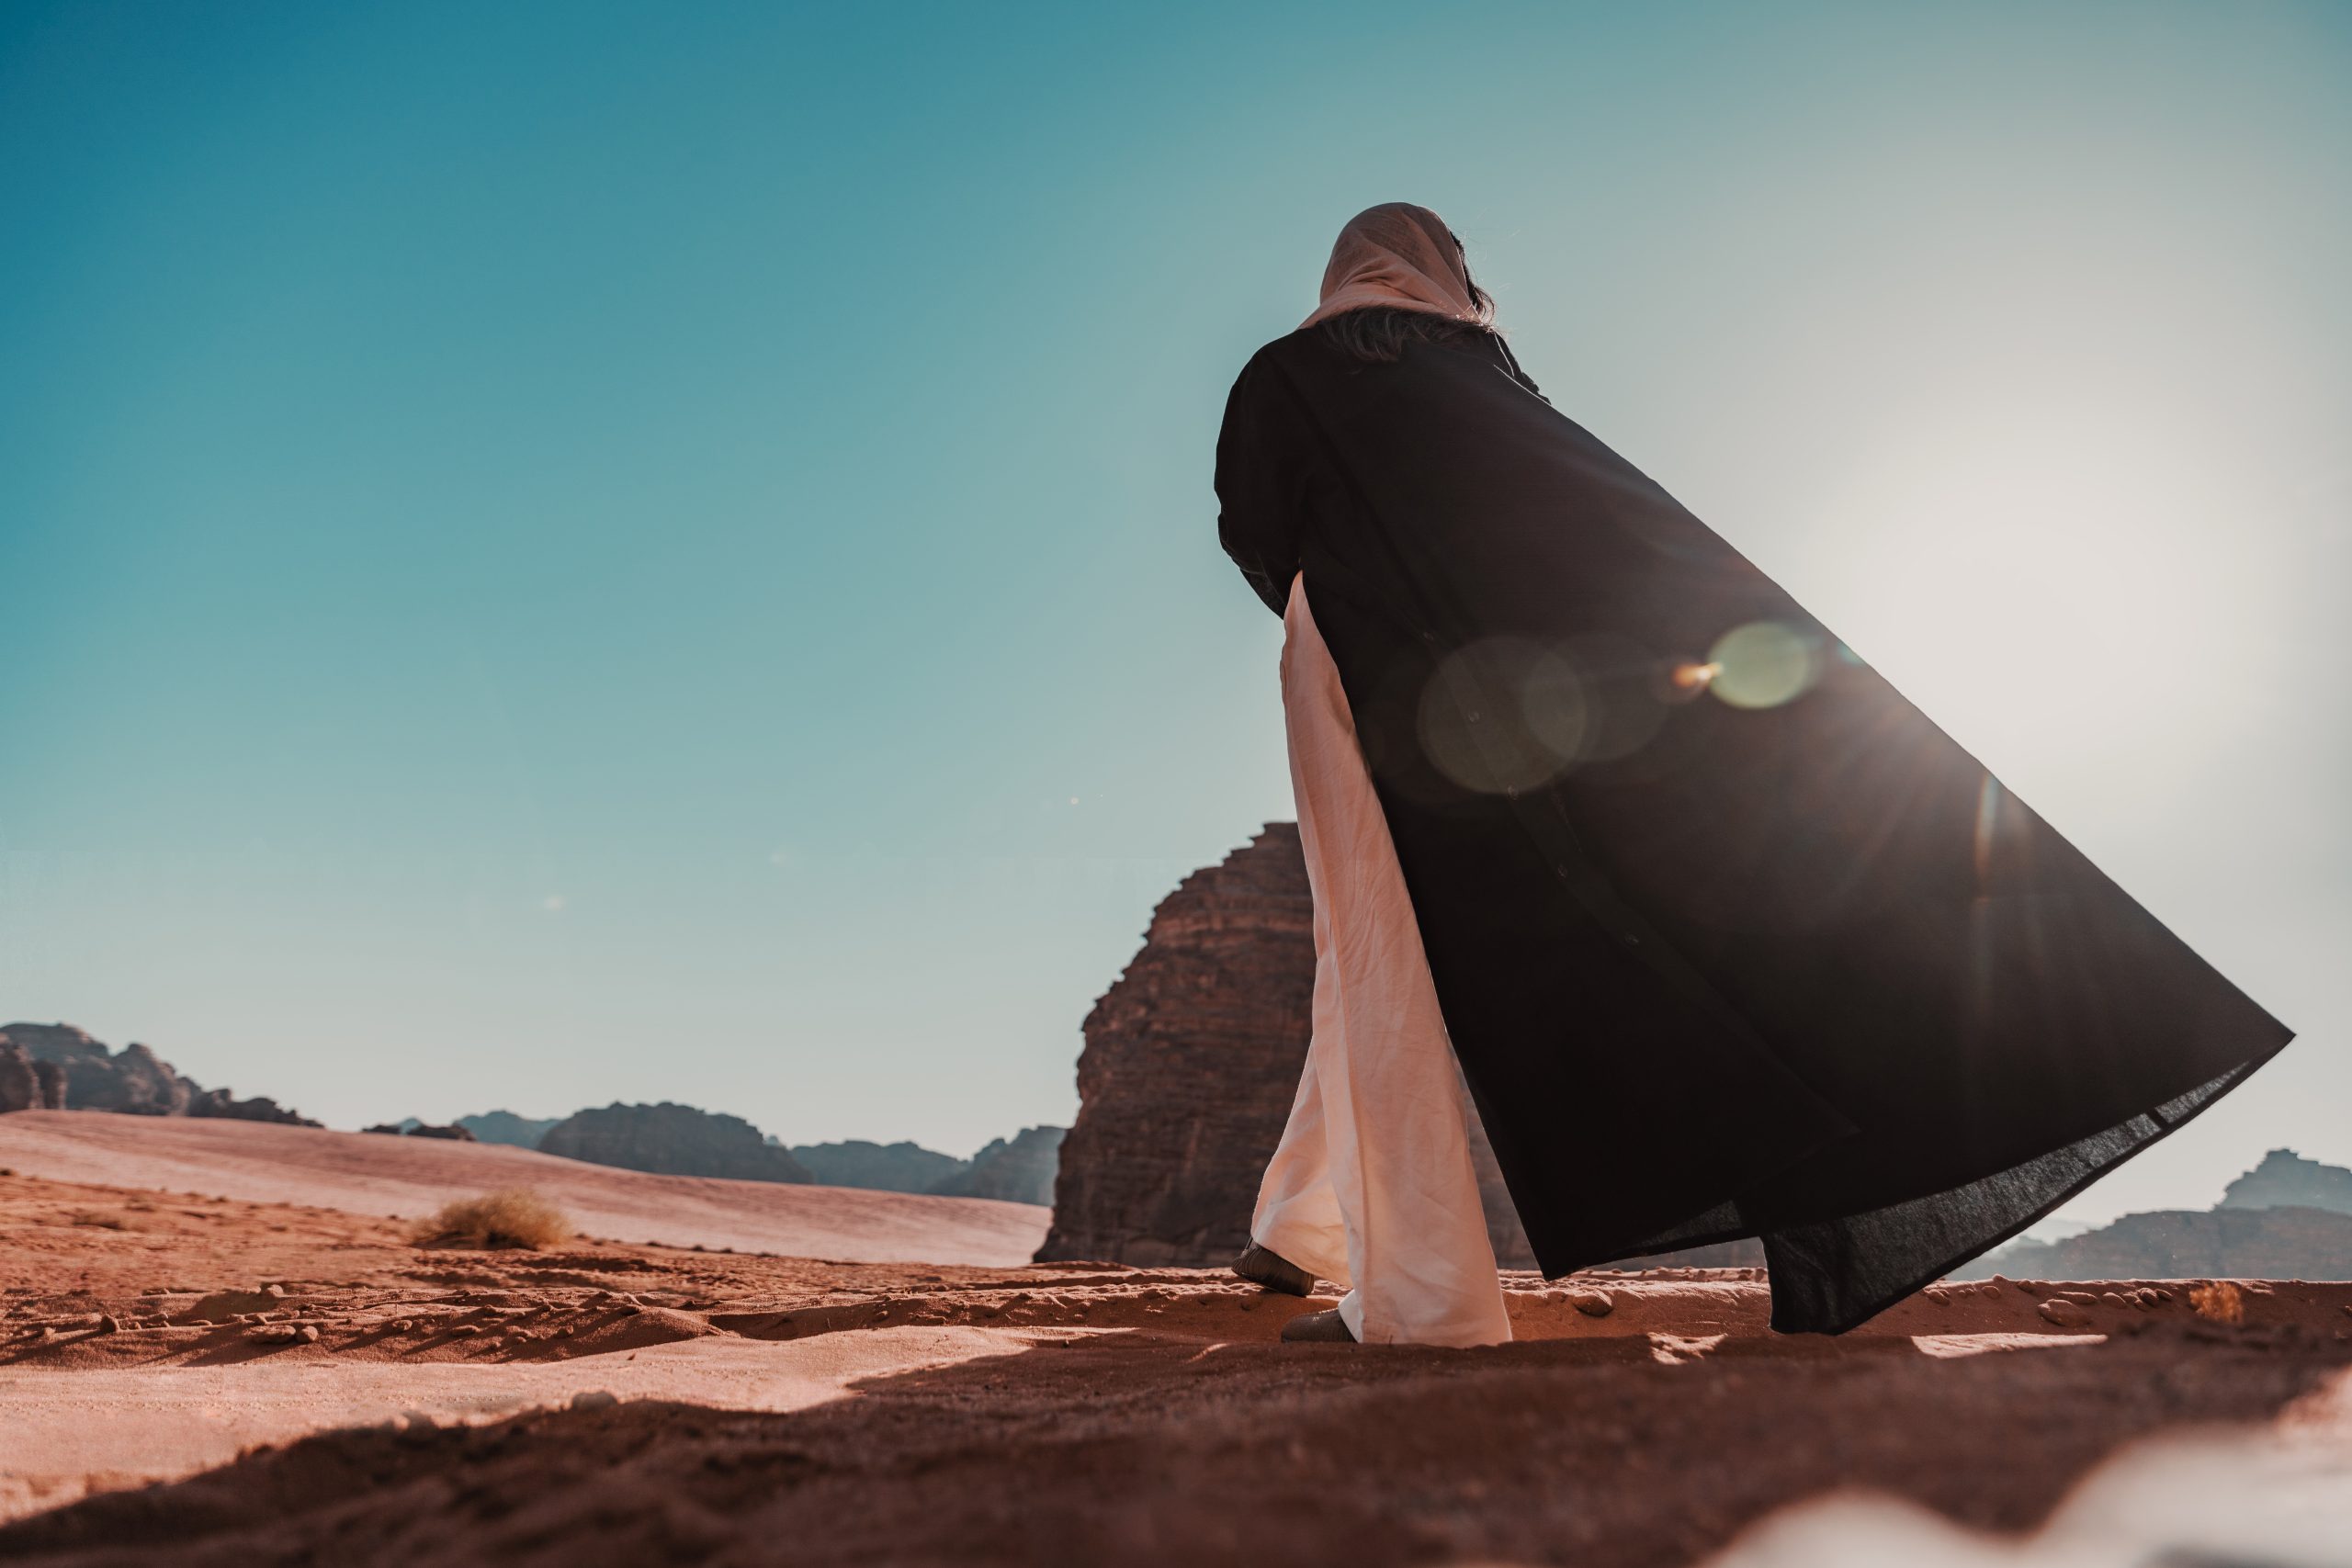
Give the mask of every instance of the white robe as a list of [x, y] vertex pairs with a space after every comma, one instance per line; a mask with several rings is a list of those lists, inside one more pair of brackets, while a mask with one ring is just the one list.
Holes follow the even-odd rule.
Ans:
[[1335, 666], [1308, 611], [1303, 577], [1294, 577], [1288, 596], [1281, 677], [1296, 811], [1313, 897], [1317, 964], [1309, 1054], [1283, 1136], [1264, 1174], [1250, 1231], [1254, 1241], [1318, 1277], [1348, 1287], [1338, 1306], [1344, 1322], [1361, 1342], [1466, 1346], [1508, 1341], [1511, 1336], [1470, 1150], [1476, 1114], [1452, 1049], [1406, 886]]

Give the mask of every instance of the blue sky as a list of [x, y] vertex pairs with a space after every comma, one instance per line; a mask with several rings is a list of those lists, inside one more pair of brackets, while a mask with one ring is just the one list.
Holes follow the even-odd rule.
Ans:
[[2303, 1040], [2227, 1105], [2089, 1196], [2083, 1212], [2204, 1201], [2275, 1143], [2352, 1162], [2352, 843], [2341, 586], [2352, 578], [2352, 12], [2336, 6], [1183, 7], [5, 6], [0, 21], [0, 1018], [64, 1019], [337, 1122], [669, 1097], [737, 1111], [788, 1139], [910, 1136], [954, 1152], [1073, 1110], [1078, 1026], [1176, 878], [1289, 812], [1273, 665], [1280, 630], [1216, 551], [1208, 463], [1225, 389], [1247, 353], [1304, 315], [1337, 224], [1374, 200], [1421, 200], [1450, 219], [1546, 391], [1746, 549]]

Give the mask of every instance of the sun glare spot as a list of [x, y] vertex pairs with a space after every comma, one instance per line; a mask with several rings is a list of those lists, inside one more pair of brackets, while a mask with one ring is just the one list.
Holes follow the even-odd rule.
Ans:
[[1758, 709], [1779, 706], [1804, 694], [1813, 683], [1818, 671], [1814, 640], [1781, 622], [1758, 621], [1744, 624], [1724, 634], [1710, 650], [1707, 667], [1715, 671], [1708, 688], [1716, 698], [1737, 708]]
[[1724, 668], [1719, 662], [1701, 663], [1685, 662], [1677, 666], [1671, 673], [1670, 680], [1676, 690], [1683, 692], [1695, 692], [1705, 688], [1722, 673]]

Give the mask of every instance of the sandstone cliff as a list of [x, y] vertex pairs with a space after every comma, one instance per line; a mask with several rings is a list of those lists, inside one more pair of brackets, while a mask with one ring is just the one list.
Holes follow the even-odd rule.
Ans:
[[2053, 1242], [2027, 1241], [2011, 1244], [1953, 1273], [1955, 1278], [1985, 1278], [1996, 1272], [2015, 1278], [2065, 1280], [2223, 1278], [2326, 1280], [2352, 1279], [2352, 1214], [2303, 1207], [2152, 1212], [2127, 1215], [2099, 1229]]
[[602, 1109], [581, 1111], [548, 1131], [537, 1145], [541, 1152], [588, 1162], [656, 1173], [795, 1183], [810, 1183], [812, 1176], [785, 1148], [765, 1143], [758, 1129], [741, 1118], [673, 1103], [628, 1105], [616, 1103]]
[[[1314, 965], [1311, 897], [1295, 825], [1275, 822], [1218, 864], [1192, 874], [1155, 909], [1142, 949], [1084, 1021], [1078, 1076], [1081, 1110], [1061, 1146], [1052, 1226], [1039, 1260], [1101, 1259], [1147, 1265], [1205, 1265], [1227, 1262], [1244, 1244], [1260, 1174], [1278, 1141], [1294, 1096], [1308, 1042]], [[1482, 1186], [1499, 1261], [1509, 1268], [1532, 1264], [1523, 1235], [1481, 1139]]]
[[179, 1074], [144, 1044], [132, 1043], [117, 1053], [74, 1025], [17, 1022], [0, 1027], [0, 1034], [26, 1052], [38, 1074], [55, 1086], [55, 1096], [43, 1101], [50, 1108], [105, 1111], [138, 1114], [237, 1119], [311, 1126], [320, 1125], [266, 1097], [238, 1099], [227, 1089], [208, 1089]]
[[2324, 1164], [2301, 1156], [2288, 1148], [2269, 1151], [2260, 1164], [2231, 1183], [2217, 1207], [2223, 1209], [2312, 1208], [2352, 1214], [2352, 1169]]
[[56, 1063], [35, 1061], [24, 1045], [0, 1032], [0, 1113], [27, 1110], [63, 1109], [64, 1076]]

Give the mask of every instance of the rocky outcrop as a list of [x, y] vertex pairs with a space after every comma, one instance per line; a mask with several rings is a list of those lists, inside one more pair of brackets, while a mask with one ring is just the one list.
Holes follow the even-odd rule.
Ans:
[[813, 1180], [823, 1185], [914, 1193], [929, 1192], [968, 1173], [971, 1163], [906, 1141], [882, 1145], [861, 1139], [833, 1143], [791, 1146], [788, 1151], [810, 1174]]
[[560, 1122], [560, 1118], [529, 1119], [503, 1110], [495, 1110], [489, 1112], [456, 1118], [454, 1124], [467, 1129], [478, 1142], [536, 1149], [545, 1134]]
[[[1155, 909], [1142, 949], [1087, 1016], [1077, 1075], [1081, 1109], [1060, 1150], [1054, 1219], [1039, 1260], [1099, 1259], [1146, 1265], [1211, 1265], [1228, 1261], [1245, 1243], [1259, 1179], [1285, 1123], [1308, 1043], [1314, 969], [1311, 897], [1296, 827], [1275, 822], [1218, 864], [1192, 874]], [[1481, 1139], [1481, 1183], [1498, 1259], [1508, 1268], [1532, 1264], [1523, 1234]]]
[[51, 1109], [94, 1110], [135, 1114], [236, 1119], [313, 1126], [320, 1125], [264, 1097], [239, 1099], [228, 1089], [207, 1089], [179, 1073], [144, 1044], [132, 1043], [117, 1053], [74, 1025], [16, 1022], [0, 1027], [0, 1033], [26, 1052], [42, 1079], [52, 1086], [44, 1103]]
[[604, 1109], [580, 1111], [548, 1131], [537, 1145], [541, 1152], [592, 1163], [656, 1173], [793, 1183], [810, 1183], [811, 1174], [785, 1148], [765, 1143], [758, 1128], [738, 1117], [673, 1103], [626, 1105], [617, 1102]]
[[2052, 1242], [2027, 1241], [2011, 1244], [1955, 1272], [1954, 1278], [1986, 1278], [1996, 1273], [2022, 1279], [2093, 1280], [2220, 1278], [2330, 1280], [2352, 1279], [2352, 1215], [2307, 1206], [2152, 1212], [2127, 1215], [2099, 1229]]
[[465, 1126], [458, 1124], [438, 1125], [424, 1123], [413, 1118], [399, 1123], [379, 1123], [361, 1129], [365, 1134], [470, 1142], [477, 1141], [473, 1133]]
[[994, 1139], [958, 1170], [927, 1189], [936, 1195], [984, 1198], [1041, 1205], [1054, 1202], [1059, 1150], [1067, 1135], [1067, 1129], [1042, 1125], [1024, 1129], [1012, 1140]]
[[2063, 1238], [2016, 1240], [1954, 1271], [1953, 1278], [1986, 1278], [1996, 1273], [2020, 1278], [2076, 1279], [2238, 1277], [2314, 1280], [2352, 1279], [2352, 1171], [2302, 1157], [2290, 1149], [2274, 1149], [2254, 1168], [2233, 1181], [2213, 1211], [2157, 1211], [2125, 1215], [2107, 1225]]
[[271, 1097], [237, 1098], [227, 1089], [202, 1090], [190, 1082], [191, 1096], [186, 1114], [190, 1116], [240, 1120], [315, 1127], [322, 1124], [281, 1106]]
[[2322, 1164], [2285, 1148], [2269, 1151], [2260, 1164], [2231, 1183], [2218, 1205], [2220, 1209], [2312, 1208], [2352, 1214], [2352, 1169]]
[[62, 1069], [55, 1063], [36, 1061], [25, 1046], [4, 1033], [0, 1033], [0, 1113], [28, 1110], [63, 1109], [64, 1084]]

